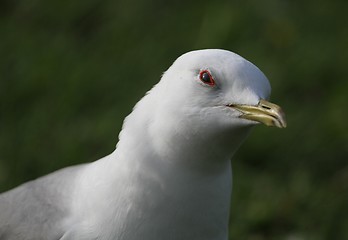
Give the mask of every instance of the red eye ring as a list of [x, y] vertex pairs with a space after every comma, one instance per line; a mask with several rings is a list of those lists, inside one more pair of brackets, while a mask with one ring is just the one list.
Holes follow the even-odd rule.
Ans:
[[215, 82], [211, 74], [208, 70], [202, 70], [199, 74], [199, 78], [203, 83], [208, 85], [210, 86], [214, 86], [215, 84]]

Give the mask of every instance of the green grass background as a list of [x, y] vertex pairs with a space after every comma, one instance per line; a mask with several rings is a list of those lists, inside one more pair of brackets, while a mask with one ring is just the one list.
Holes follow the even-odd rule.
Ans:
[[113, 151], [123, 119], [131, 110], [133, 105], [159, 80], [161, 75], [179, 55], [190, 50], [206, 48], [222, 48], [234, 51], [256, 64], [268, 76], [273, 89], [272, 100], [281, 105], [287, 114], [288, 128], [283, 130], [258, 126], [233, 159], [234, 183], [231, 207], [230, 239], [265, 240], [281, 239], [294, 240], [348, 239], [348, 129], [347, 125], [348, 86], [347, 75], [348, 53], [348, 2], [318, 0], [300, 1], [278, 0], [256, 1], [197, 1], [122, 0], [118, 1], [84, 0], [69, 1], [65, 0], [0, 0], [0, 191], [5, 191], [22, 183], [66, 166], [95, 160]]

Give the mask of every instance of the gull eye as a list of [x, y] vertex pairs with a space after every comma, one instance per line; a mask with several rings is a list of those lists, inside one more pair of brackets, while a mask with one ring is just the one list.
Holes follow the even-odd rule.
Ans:
[[205, 84], [212, 86], [216, 85], [215, 84], [215, 82], [212, 76], [208, 70], [202, 70], [199, 75], [200, 80]]

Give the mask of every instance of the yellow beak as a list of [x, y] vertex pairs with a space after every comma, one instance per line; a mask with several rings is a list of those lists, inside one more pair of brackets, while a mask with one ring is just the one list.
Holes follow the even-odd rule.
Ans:
[[234, 108], [242, 113], [243, 114], [239, 117], [246, 119], [262, 123], [268, 126], [274, 126], [280, 128], [284, 128], [287, 126], [285, 118], [285, 115], [281, 108], [277, 105], [264, 100], [262, 98], [256, 106], [252, 105], [238, 104], [231, 104], [227, 106]]

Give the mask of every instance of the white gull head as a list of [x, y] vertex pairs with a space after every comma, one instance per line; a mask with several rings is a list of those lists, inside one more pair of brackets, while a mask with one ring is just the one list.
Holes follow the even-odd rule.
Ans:
[[[264, 121], [266, 116], [270, 117], [269, 121], [278, 120], [273, 115], [256, 110], [263, 108], [258, 105], [268, 99], [271, 91], [270, 85], [264, 74], [254, 65], [240, 56], [229, 51], [216, 49], [208, 49], [189, 52], [179, 57], [164, 74], [160, 82], [137, 104], [132, 113], [127, 118], [120, 136], [120, 146], [127, 136], [133, 136], [140, 132], [150, 138], [146, 143], [159, 157], [167, 160], [182, 161], [186, 164], [196, 162], [202, 167], [212, 159], [230, 159], [233, 154], [248, 133], [251, 126]], [[243, 112], [241, 108], [248, 107], [257, 109], [253, 111]], [[177, 158], [177, 153], [181, 151], [181, 158]], [[285, 122], [283, 118], [279, 121]], [[200, 157], [196, 158], [198, 152]]]

